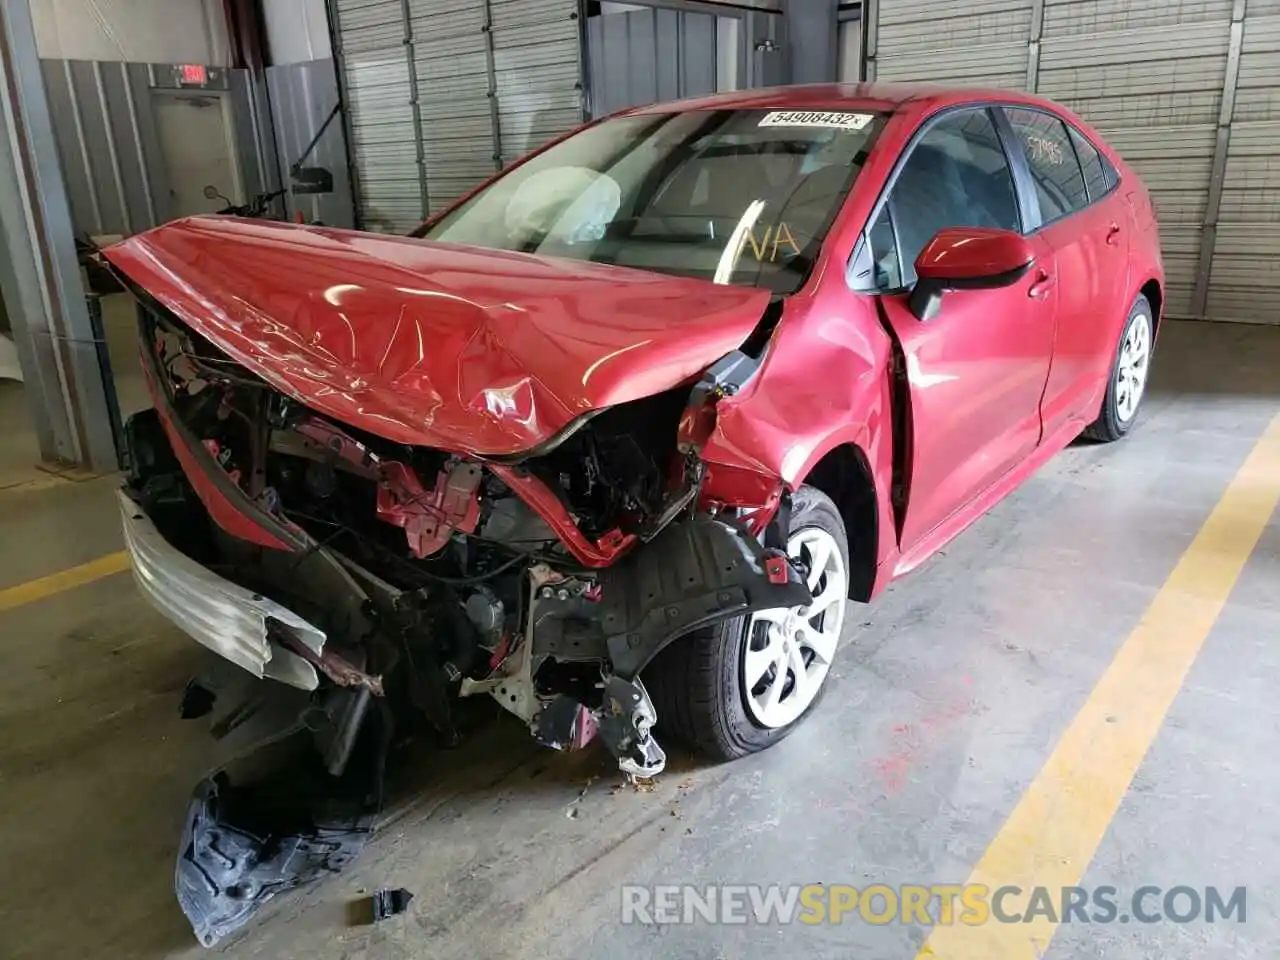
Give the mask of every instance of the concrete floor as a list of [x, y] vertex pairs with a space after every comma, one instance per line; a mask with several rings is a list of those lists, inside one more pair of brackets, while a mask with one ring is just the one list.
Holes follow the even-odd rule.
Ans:
[[[235, 958], [476, 957], [911, 958], [927, 932], [915, 926], [622, 926], [619, 887], [623, 883], [963, 883], [1280, 406], [1280, 329], [1169, 323], [1141, 424], [1120, 446], [1073, 446], [951, 546], [869, 608], [858, 608], [824, 702], [804, 726], [772, 752], [716, 768], [678, 753], [652, 793], [622, 788], [599, 753], [563, 756], [535, 748], [511, 718], [494, 717], [459, 751], [426, 757], [419, 789], [404, 793], [385, 828], [346, 875], [278, 901], [216, 953]], [[199, 955], [170, 889], [177, 833], [189, 789], [215, 757], [201, 726], [176, 720], [176, 697], [204, 654], [144, 606], [121, 575], [0, 613], [0, 864], [0, 957], [158, 958]], [[1045, 957], [1271, 957], [1280, 938], [1280, 827], [1271, 798], [1280, 784], [1280, 761], [1271, 739], [1280, 725], [1280, 522], [1273, 516], [1085, 873], [1084, 884], [1248, 887], [1248, 923], [1062, 926]], [[0, 589], [119, 549], [110, 478], [49, 489], [0, 491]], [[349, 926], [351, 902], [387, 885], [416, 892], [409, 915], [375, 927]]]

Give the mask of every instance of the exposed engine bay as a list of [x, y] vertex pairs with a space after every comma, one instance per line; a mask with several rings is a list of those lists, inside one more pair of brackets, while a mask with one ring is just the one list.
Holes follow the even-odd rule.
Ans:
[[[299, 716], [329, 777], [344, 783], [357, 768], [381, 776], [381, 762], [369, 763], [370, 742], [386, 745], [391, 731], [424, 719], [446, 745], [457, 741], [456, 698], [488, 694], [549, 747], [574, 750], [599, 737], [629, 777], [650, 777], [662, 771], [666, 757], [653, 732], [657, 717], [640, 672], [661, 649], [691, 630], [755, 610], [800, 605], [812, 599], [801, 571], [771, 541], [763, 524], [773, 512], [720, 509], [702, 495], [706, 470], [691, 440], [715, 395], [704, 381], [582, 415], [548, 441], [520, 455], [479, 457], [392, 442], [314, 412], [264, 381], [162, 310], [149, 304], [139, 309], [143, 358], [158, 409], [133, 417], [126, 430], [131, 463], [126, 523], [151, 523], [164, 542], [252, 598], [260, 634], [234, 650], [218, 636], [191, 635], [246, 669], [307, 692]], [[216, 803], [233, 806], [231, 785], [210, 779], [198, 789], [179, 860], [179, 897], [202, 942], [210, 945], [246, 919], [244, 890], [254, 903], [312, 876], [257, 883], [254, 873], [283, 847], [307, 850], [316, 876], [332, 868], [311, 834], [276, 836], [219, 820]], [[210, 837], [240, 837], [234, 855], [210, 850]], [[348, 817], [363, 838], [368, 818], [358, 808]], [[340, 842], [341, 863], [354, 853]]]

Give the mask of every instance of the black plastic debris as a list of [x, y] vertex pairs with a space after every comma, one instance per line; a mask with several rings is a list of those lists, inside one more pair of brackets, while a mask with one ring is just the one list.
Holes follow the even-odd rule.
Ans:
[[386, 889], [378, 891], [372, 896], [372, 913], [374, 922], [378, 922], [406, 911], [410, 902], [413, 898], [413, 894], [403, 887], [396, 889]]
[[182, 719], [195, 719], [208, 715], [214, 708], [217, 698], [216, 692], [210, 689], [199, 680], [193, 678], [186, 684], [179, 708], [179, 714]]
[[247, 776], [233, 778], [224, 768], [199, 783], [189, 806], [175, 869], [175, 890], [180, 905], [200, 943], [209, 948], [244, 925], [270, 898], [340, 872], [363, 850], [382, 805], [387, 739], [383, 722], [364, 723], [352, 759], [340, 777], [331, 777], [318, 753], [294, 749], [299, 745], [289, 739], [265, 744], [241, 757], [234, 765]]
[[371, 817], [354, 812], [327, 822], [323, 817], [308, 818], [296, 824], [268, 823], [259, 814], [257, 799], [230, 784], [222, 775], [201, 782], [190, 806], [176, 868], [175, 884], [178, 900], [200, 943], [208, 948], [246, 923], [263, 904], [278, 894], [339, 872], [362, 850], [369, 835]]

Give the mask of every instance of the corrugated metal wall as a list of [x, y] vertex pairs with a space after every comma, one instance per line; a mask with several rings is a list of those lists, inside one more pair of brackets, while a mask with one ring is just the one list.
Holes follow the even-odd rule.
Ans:
[[335, 30], [355, 176], [358, 216], [365, 229], [408, 233], [426, 214], [447, 204], [506, 163], [582, 121], [580, 30], [577, 0], [334, 0]]
[[933, 0], [876, 0], [868, 49], [869, 74], [879, 80], [920, 80], [1029, 89], [1068, 105], [1096, 126], [1143, 177], [1154, 196], [1161, 223], [1168, 283], [1168, 310], [1173, 315], [1280, 322], [1280, 158], [1280, 73], [1280, 0], [1174, 0], [979, 0], [963, 5], [941, 6]]
[[[41, 64], [64, 179], [76, 232], [87, 234], [131, 234], [170, 220], [168, 172], [157, 136], [152, 103], [152, 90], [193, 89], [179, 84], [175, 65], [42, 59]], [[210, 67], [206, 89], [230, 94], [236, 153], [245, 198], [266, 189], [274, 189], [278, 179], [275, 150], [267, 115], [265, 86], [254, 83], [248, 71]]]
[[[603, 115], [627, 107], [717, 92], [717, 17], [706, 13], [647, 8], [633, 11], [596, 16], [589, 19], [589, 61], [591, 65], [591, 105], [595, 115]], [[741, 51], [735, 50], [731, 53], [737, 63]]]

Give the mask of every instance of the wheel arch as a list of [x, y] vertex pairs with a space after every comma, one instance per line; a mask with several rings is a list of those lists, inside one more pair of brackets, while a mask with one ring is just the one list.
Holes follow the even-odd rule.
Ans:
[[1164, 295], [1160, 281], [1156, 278], [1152, 277], [1142, 284], [1138, 292], [1148, 300], [1152, 310], [1154, 332], [1159, 330], [1163, 317]]
[[834, 502], [844, 523], [850, 551], [849, 593], [850, 599], [865, 602], [871, 598], [876, 578], [879, 550], [879, 524], [880, 504], [870, 461], [863, 449], [854, 442], [845, 442], [832, 447], [815, 462], [801, 481], [822, 491]]

